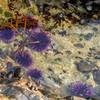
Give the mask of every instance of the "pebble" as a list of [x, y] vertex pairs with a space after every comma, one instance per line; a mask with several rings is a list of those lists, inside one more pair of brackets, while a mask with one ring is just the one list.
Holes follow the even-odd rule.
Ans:
[[73, 97], [69, 96], [63, 98], [66, 100], [73, 100]]
[[6, 87], [2, 87], [1, 92], [3, 94], [10, 97], [14, 97], [19, 94], [19, 91], [13, 87], [11, 86], [4, 86]]
[[92, 30], [96, 32], [98, 31], [98, 28], [94, 27], [93, 28]]
[[88, 20], [86, 19], [81, 19], [80, 22], [81, 25], [84, 25], [88, 23]]
[[0, 49], [0, 58], [4, 59], [6, 56], [2, 49]]
[[88, 11], [91, 11], [93, 9], [92, 6], [89, 5], [86, 7]]
[[99, 86], [95, 86], [94, 89], [94, 93], [93, 100], [100, 100], [100, 86], [98, 85]]
[[100, 51], [96, 52], [95, 56], [95, 60], [96, 59], [100, 60], [100, 52], [98, 52]]
[[86, 99], [74, 96], [73, 100], [86, 100]]
[[12, 73], [13, 77], [19, 77], [21, 70], [20, 68], [16, 67], [11, 67], [13, 68], [9, 68], [8, 71], [7, 75], [9, 78], [10, 73], [11, 75]]
[[96, 50], [97, 49], [90, 48], [90, 52], [88, 52], [89, 57], [92, 57], [96, 59], [96, 60], [100, 60], [100, 51]]
[[79, 43], [77, 43], [73, 45], [76, 47], [79, 48], [84, 48], [83, 44]]
[[89, 21], [88, 25], [89, 24], [99, 25], [100, 23], [100, 19], [96, 19], [98, 20], [89, 20]]
[[40, 97], [38, 96], [34, 96], [34, 97], [29, 100], [40, 100]]
[[66, 30], [58, 32], [58, 34], [62, 36], [66, 36], [67, 34]]
[[100, 70], [94, 70], [92, 74], [93, 74], [93, 78], [96, 83], [100, 85]]
[[76, 63], [75, 64], [77, 68], [77, 70], [84, 73], [91, 72], [93, 69], [94, 71], [94, 69], [96, 66], [93, 62], [81, 60], [80, 62]]
[[20, 87], [15, 87], [17, 86], [14, 87], [11, 85], [7, 86], [5, 86], [1, 88], [0, 89], [0, 93], [10, 97], [16, 98], [16, 100], [40, 100], [40, 98], [38, 96], [34, 95], [30, 95], [30, 91], [27, 90], [27, 93], [23, 91]]
[[62, 97], [66, 97], [71, 96], [70, 87], [68, 84], [64, 84], [64, 86], [62, 86], [60, 90], [60, 94]]
[[99, 85], [95, 87], [94, 86], [95, 95], [100, 96], [100, 86]]
[[[25, 95], [21, 94], [15, 97], [17, 98], [15, 99], [20, 100], [29, 100]], [[34, 100], [34, 99], [33, 98], [33, 100]]]
[[92, 39], [93, 35], [92, 33], [87, 33], [89, 34], [84, 35], [84, 39], [88, 41]]
[[89, 74], [84, 73], [83, 76], [83, 78], [85, 81], [89, 79], [90, 78]]

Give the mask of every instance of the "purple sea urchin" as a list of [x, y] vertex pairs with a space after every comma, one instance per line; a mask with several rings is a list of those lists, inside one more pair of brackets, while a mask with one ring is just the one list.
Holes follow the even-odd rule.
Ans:
[[3, 27], [5, 28], [0, 29], [0, 38], [3, 42], [8, 43], [12, 42], [12, 40], [13, 40], [15, 35], [15, 31], [12, 29], [8, 27]]
[[42, 32], [38, 33], [36, 33], [31, 35], [30, 38], [28, 46], [32, 49], [38, 52], [40, 52], [46, 50], [48, 46], [50, 43], [50, 38], [47, 36], [48, 35]]
[[73, 96], [77, 96], [85, 98], [91, 97], [93, 95], [93, 91], [92, 87], [88, 85], [85, 83], [83, 83], [78, 81], [76, 82], [71, 84], [71, 93]]
[[15, 61], [20, 65], [24, 67], [28, 67], [32, 65], [32, 58], [28, 51], [19, 51], [15, 53], [14, 58], [15, 56]]
[[27, 74], [29, 76], [33, 78], [38, 80], [39, 79], [42, 77], [42, 72], [39, 70], [35, 68], [33, 69], [28, 71]]

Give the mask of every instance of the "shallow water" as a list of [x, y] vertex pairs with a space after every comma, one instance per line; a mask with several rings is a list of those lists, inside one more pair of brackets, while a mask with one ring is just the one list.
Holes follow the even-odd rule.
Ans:
[[[15, 1], [7, 0], [10, 2], [0, 0], [0, 6], [2, 10], [0, 14], [0, 73], [0, 100], [42, 100], [89, 100], [87, 99], [94, 100], [100, 100], [99, 88], [100, 86], [99, 70], [100, 66], [100, 14], [99, 16], [100, 11], [98, 6], [94, 7], [93, 5], [98, 5], [97, 2], [93, 2], [90, 0], [83, 2], [83, 0], [78, 0], [81, 2], [74, 2], [70, 0], [66, 2], [60, 0], [58, 1], [54, 0], [48, 1], [50, 0], [42, 1], [38, 2], [37, 0], [27, 0], [27, 3], [23, 0], [19, 0]], [[87, 8], [86, 9], [87, 4], [93, 8], [90, 12]], [[8, 35], [11, 38], [7, 38]], [[11, 32], [11, 34], [7, 33]]]

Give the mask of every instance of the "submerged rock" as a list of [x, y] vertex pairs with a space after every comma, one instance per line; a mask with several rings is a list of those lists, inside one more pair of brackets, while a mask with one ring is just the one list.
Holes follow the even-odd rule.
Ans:
[[64, 36], [68, 35], [67, 31], [65, 30], [58, 32], [59, 35]]
[[100, 85], [100, 70], [94, 70], [92, 74], [93, 74], [93, 78], [96, 83]]
[[81, 60], [80, 62], [75, 63], [78, 71], [83, 72], [81, 73], [85, 73], [90, 72], [96, 68], [96, 64], [92, 62], [88, 61]]
[[83, 44], [79, 43], [77, 43], [73, 45], [76, 47], [79, 48], [84, 48]]
[[92, 39], [93, 35], [92, 33], [89, 33], [85, 35], [84, 38], [89, 41], [90, 40]]
[[0, 90], [1, 92], [0, 93], [7, 96], [12, 97], [17, 97], [15, 96], [19, 94], [19, 90], [11, 86], [3, 86], [5, 87], [1, 87]]
[[100, 60], [100, 51], [97, 51], [95, 54], [95, 59]]
[[19, 100], [29, 100], [25, 95], [21, 94], [17, 96], [16, 99]]
[[93, 100], [100, 100], [100, 86], [96, 86], [95, 88], [94, 86], [94, 93]]
[[34, 96], [34, 97], [29, 100], [40, 100], [39, 96]]

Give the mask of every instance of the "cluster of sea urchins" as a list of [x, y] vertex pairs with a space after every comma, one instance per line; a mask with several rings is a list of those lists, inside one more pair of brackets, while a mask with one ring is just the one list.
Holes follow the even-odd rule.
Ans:
[[[38, 20], [34, 19], [35, 18], [31, 16], [27, 16], [26, 19], [26, 30], [23, 23], [22, 25], [21, 22], [19, 27], [18, 25], [18, 35], [20, 35], [20, 32], [22, 32], [21, 35], [22, 33], [24, 37], [22, 41], [21, 39], [22, 42], [21, 45], [16, 46], [19, 48], [16, 50], [11, 54], [14, 59], [16, 63], [25, 68], [27, 68], [31, 67], [33, 63], [33, 59], [32, 56], [28, 50], [29, 49], [31, 49], [30, 52], [31, 50], [37, 52], [42, 52], [46, 50], [48, 49], [46, 48], [48, 48], [51, 41], [50, 42], [50, 38], [46, 32], [42, 30], [39, 24]], [[5, 28], [1, 28], [0, 31], [0, 40], [1, 38], [2, 42], [7, 43], [17, 42], [13, 40], [17, 37], [17, 35], [15, 36], [16, 31], [12, 28], [8, 27], [3, 27]], [[28, 70], [27, 75], [38, 79], [42, 76], [41, 71], [37, 69], [30, 69], [32, 70]], [[21, 31], [19, 31], [20, 27], [23, 30]], [[24, 42], [27, 42], [26, 45], [23, 45], [23, 43], [25, 44]], [[27, 50], [26, 51], [24, 47], [25, 47], [26, 46]], [[20, 43], [20, 40], [16, 41], [18, 42], [19, 41]], [[27, 41], [24, 41], [25, 40]]]

